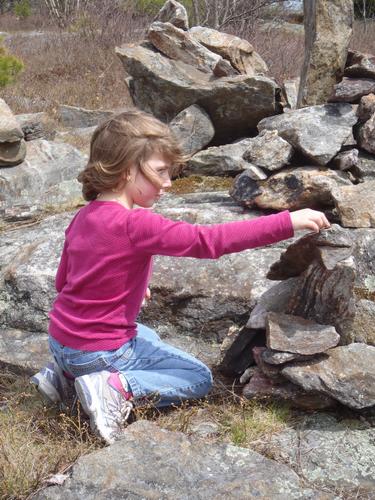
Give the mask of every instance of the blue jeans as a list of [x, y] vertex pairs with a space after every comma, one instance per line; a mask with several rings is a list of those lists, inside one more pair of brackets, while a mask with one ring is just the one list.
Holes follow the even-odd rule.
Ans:
[[115, 372], [121, 372], [125, 377], [133, 394], [135, 400], [152, 400], [157, 407], [167, 406], [180, 403], [185, 400], [200, 398], [205, 396], [212, 386], [212, 375], [208, 367], [191, 355], [161, 341], [160, 337], [152, 330], [144, 325], [138, 324], [136, 337], [126, 343], [118, 349], [109, 351], [82, 351], [63, 346], [53, 338], [49, 337], [50, 349], [58, 364], [66, 373], [76, 377], [104, 370]]

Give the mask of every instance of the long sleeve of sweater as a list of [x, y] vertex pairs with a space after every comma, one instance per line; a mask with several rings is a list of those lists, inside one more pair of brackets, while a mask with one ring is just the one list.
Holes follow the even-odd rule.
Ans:
[[210, 225], [197, 225], [179, 221], [172, 221], [148, 210], [140, 209], [134, 209], [127, 219], [127, 231], [130, 241], [139, 252], [148, 255], [156, 255], [181, 256], [211, 259], [215, 259], [225, 254], [238, 252], [248, 249], [268, 245], [292, 237], [294, 233], [289, 212], [287, 211], [254, 219]]

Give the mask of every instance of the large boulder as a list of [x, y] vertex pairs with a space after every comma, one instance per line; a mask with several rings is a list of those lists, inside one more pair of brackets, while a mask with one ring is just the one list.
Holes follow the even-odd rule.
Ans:
[[340, 150], [342, 146], [352, 133], [352, 127], [357, 123], [357, 118], [351, 105], [342, 103], [308, 107], [290, 112], [277, 116], [263, 119], [258, 125], [259, 131], [266, 130], [277, 130], [279, 136], [286, 140], [298, 151], [304, 155], [315, 164], [322, 165], [326, 165]]
[[180, 61], [192, 66], [203, 72], [220, 76], [229, 76], [239, 74], [228, 61], [224, 60], [221, 56], [212, 52], [198, 42], [187, 32], [174, 26], [173, 24], [169, 23], [153, 22], [148, 30], [148, 38], [154, 46], [162, 53], [171, 59]]
[[[219, 260], [180, 259], [171, 257], [159, 256], [155, 258], [153, 277], [151, 282], [152, 300], [144, 307], [139, 320], [154, 327], [172, 343], [174, 334], [187, 335], [183, 347], [191, 352], [194, 344], [198, 353], [210, 353], [213, 345], [222, 340], [231, 325], [241, 323], [248, 313], [250, 293], [258, 297], [267, 285], [264, 276], [271, 263], [278, 258], [286, 243], [280, 243], [271, 247], [224, 256]], [[0, 243], [0, 361], [25, 366], [39, 367], [48, 355], [46, 336], [48, 324], [48, 313], [55, 296], [54, 279], [64, 238], [64, 231], [75, 213], [64, 213], [48, 217], [42, 221], [29, 226], [2, 232]], [[167, 217], [178, 220], [186, 220], [193, 223], [209, 224], [254, 217], [255, 213], [245, 213], [224, 193], [201, 193], [181, 196], [167, 196], [158, 205], [157, 210]]]
[[338, 77], [343, 74], [347, 57], [347, 52], [352, 32], [353, 16], [353, 0], [332, 0], [328, 2], [324, 0], [304, 1], [305, 45], [305, 58], [302, 71], [298, 99], [298, 107], [309, 105], [323, 104], [331, 94]]
[[[210, 500], [222, 498], [281, 498], [280, 491], [283, 497], [293, 499], [302, 498], [306, 499], [323, 498], [323, 493], [306, 487], [294, 471], [249, 449], [237, 447], [230, 444], [209, 443], [205, 440], [162, 429], [152, 422], [140, 421], [128, 426], [121, 440], [110, 446], [80, 458], [73, 468], [72, 475], [63, 486], [54, 486], [41, 491], [34, 497], [38, 500], [76, 498], [83, 498], [93, 500], [98, 498], [118, 500], [126, 498], [155, 498], [187, 500], [192, 497]], [[324, 498], [334, 498], [329, 495], [324, 494]]]
[[84, 168], [87, 158], [73, 147], [66, 144], [59, 144], [40, 139], [27, 142], [27, 158], [23, 163], [12, 169], [6, 168], [0, 169], [0, 184], [1, 188], [0, 201], [0, 218], [16, 216], [18, 208], [23, 212], [35, 212], [47, 207], [77, 203], [81, 198], [81, 187], [76, 178], [79, 172]]
[[227, 33], [221, 32], [207, 27], [195, 26], [188, 31], [197, 41], [206, 47], [211, 51], [219, 55], [230, 62], [233, 67], [243, 74], [251, 75], [262, 74], [268, 72], [268, 67], [261, 57], [256, 53], [253, 47], [248, 41]]
[[191, 66], [179, 61], [175, 61], [164, 57], [147, 44], [141, 46], [125, 45], [115, 49], [120, 58], [126, 71], [131, 77], [128, 81], [130, 92], [136, 106], [144, 110], [152, 113], [161, 120], [169, 122], [181, 111], [193, 104], [198, 104], [208, 113], [214, 125], [216, 132], [215, 140], [225, 143], [240, 137], [248, 136], [262, 118], [278, 113], [280, 109], [278, 98], [280, 90], [277, 84], [271, 79], [261, 76], [250, 76], [244, 75], [222, 78], [213, 78]]

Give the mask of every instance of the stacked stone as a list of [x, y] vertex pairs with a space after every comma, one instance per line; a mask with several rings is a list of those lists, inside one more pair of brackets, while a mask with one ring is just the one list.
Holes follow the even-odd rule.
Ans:
[[[257, 367], [243, 391], [245, 397], [272, 396], [287, 400], [300, 407], [314, 409], [330, 407], [338, 403], [357, 409], [369, 408], [375, 405], [375, 391], [373, 382], [375, 378], [375, 338], [371, 318], [375, 313], [374, 302], [357, 297], [356, 292], [362, 278], [357, 275], [357, 268], [363, 267], [349, 232], [334, 225], [332, 229], [321, 234], [305, 236], [292, 245], [271, 268], [267, 277], [276, 280], [286, 280], [267, 291], [260, 299], [250, 316], [247, 327], [252, 332], [266, 331], [266, 347], [254, 347], [252, 355]], [[363, 319], [367, 315], [367, 322]]]
[[0, 99], [0, 167], [9, 167], [17, 165], [24, 160], [26, 153], [26, 147], [23, 132], [15, 117], [10, 109], [3, 99]]
[[[198, 27], [188, 29], [188, 19], [185, 7], [173, 0], [168, 0], [160, 12], [156, 21], [151, 24], [148, 33], [148, 40], [137, 46], [133, 44], [123, 45], [116, 50], [129, 76], [127, 80], [130, 93], [137, 107], [152, 113], [161, 120], [170, 122], [181, 112], [186, 110], [187, 115], [201, 113], [202, 123], [198, 130], [192, 130], [189, 124], [185, 128], [195, 136], [199, 136], [199, 130], [203, 129], [208, 119], [212, 122], [205, 132], [205, 142], [200, 139], [200, 150], [212, 141], [221, 144], [249, 135], [261, 119], [281, 111], [280, 89], [274, 80], [264, 76], [268, 69], [265, 63], [255, 51], [250, 43], [237, 37], [208, 28]], [[186, 153], [196, 153], [196, 147], [189, 148], [188, 136], [181, 134]], [[181, 137], [178, 126], [177, 135]]]

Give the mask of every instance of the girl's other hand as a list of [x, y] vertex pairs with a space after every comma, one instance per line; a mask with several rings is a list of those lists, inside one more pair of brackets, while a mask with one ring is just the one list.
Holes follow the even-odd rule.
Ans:
[[144, 306], [147, 302], [151, 300], [151, 292], [149, 288], [147, 288], [146, 291], [145, 296], [142, 302], [141, 306]]
[[322, 229], [326, 229], [330, 228], [330, 224], [326, 217], [322, 212], [310, 209], [303, 209], [290, 213], [292, 223], [294, 231], [303, 230], [311, 230], [318, 233]]

